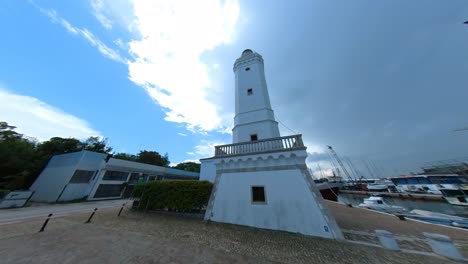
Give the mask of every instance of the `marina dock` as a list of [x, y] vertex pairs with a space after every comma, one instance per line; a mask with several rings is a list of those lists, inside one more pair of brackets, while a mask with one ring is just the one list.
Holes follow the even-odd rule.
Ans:
[[368, 196], [373, 195], [377, 195], [377, 194], [384, 197], [388, 197], [406, 199], [428, 200], [433, 201], [444, 201], [442, 195], [429, 194], [425, 194], [403, 193], [399, 193], [379, 192], [361, 191], [347, 190], [340, 190], [340, 193], [357, 195]]

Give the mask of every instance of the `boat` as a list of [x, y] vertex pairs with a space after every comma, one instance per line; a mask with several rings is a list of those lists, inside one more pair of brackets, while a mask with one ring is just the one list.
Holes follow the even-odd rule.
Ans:
[[454, 174], [435, 174], [433, 175], [416, 175], [396, 177], [390, 179], [393, 183], [398, 191], [402, 193], [410, 193], [433, 194], [442, 195], [441, 189], [459, 189], [461, 185], [468, 185], [468, 178], [465, 176]]
[[377, 192], [388, 192], [388, 186], [386, 184], [370, 183], [371, 184], [367, 184], [367, 187], [368, 191]]
[[468, 206], [468, 185], [462, 185], [458, 188], [451, 188], [453, 189], [447, 188], [441, 188], [440, 190], [443, 196], [444, 200], [453, 205], [462, 206]]
[[373, 195], [368, 198], [364, 199], [363, 203], [359, 204], [358, 207], [363, 208], [374, 210], [391, 214], [401, 214], [406, 213], [409, 211], [405, 208], [400, 206], [391, 205], [387, 204], [381, 196], [377, 195]]
[[318, 180], [314, 180], [315, 183], [321, 194], [324, 199], [337, 202], [338, 200], [338, 194], [340, 189], [344, 184], [341, 182], [331, 182]]
[[438, 224], [457, 227], [464, 228], [468, 228], [468, 218], [450, 215], [428, 211], [416, 209], [411, 210], [409, 214], [401, 214], [405, 217], [426, 222], [434, 224]]
[[381, 178], [383, 179], [375, 179], [374, 182], [368, 183], [367, 186], [368, 191], [375, 192], [393, 192], [393, 191], [395, 188], [394, 183], [393, 185], [392, 181], [385, 179]]

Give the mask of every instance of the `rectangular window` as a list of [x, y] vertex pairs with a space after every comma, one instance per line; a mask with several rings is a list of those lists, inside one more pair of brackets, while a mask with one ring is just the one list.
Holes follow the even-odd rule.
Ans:
[[266, 203], [266, 199], [264, 187], [262, 186], [253, 186], [251, 187], [252, 195], [252, 203]]
[[140, 182], [140, 177], [142, 182], [143, 181], [143, 177], [142, 174], [138, 173], [131, 173], [128, 183], [131, 184], [136, 184]]
[[73, 175], [71, 179], [70, 178], [70, 183], [88, 183], [91, 179], [95, 172], [96, 171], [80, 170], [76, 170]]
[[258, 139], [257, 134], [254, 134], [250, 135], [251, 142], [252, 141], [257, 141]]
[[95, 193], [94, 198], [101, 198], [116, 197], [120, 197], [124, 186], [121, 184], [100, 184]]
[[103, 180], [120, 181], [126, 181], [128, 176], [129, 172], [117, 171], [106, 171], [105, 176], [104, 174]]
[[247, 90], [247, 95], [252, 95], [253, 94], [253, 90], [254, 89], [250, 88], [248, 89]]

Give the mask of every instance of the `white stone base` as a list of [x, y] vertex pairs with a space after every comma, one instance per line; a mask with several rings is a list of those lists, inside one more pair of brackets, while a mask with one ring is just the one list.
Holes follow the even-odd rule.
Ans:
[[[305, 163], [306, 151], [298, 150], [223, 158], [216, 161], [217, 173], [212, 195], [205, 219], [211, 221], [235, 224], [275, 230], [280, 230], [321, 237], [341, 239], [342, 235], [336, 223], [324, 206], [322, 197], [315, 186], [306, 168]], [[266, 203], [252, 203], [251, 186], [265, 186]]]

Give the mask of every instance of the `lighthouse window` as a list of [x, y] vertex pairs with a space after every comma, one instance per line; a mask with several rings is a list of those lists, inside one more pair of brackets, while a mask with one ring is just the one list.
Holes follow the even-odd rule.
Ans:
[[251, 142], [252, 141], [257, 141], [258, 139], [257, 134], [254, 134], [250, 135]]
[[248, 89], [247, 90], [247, 95], [252, 95], [253, 94], [253, 90], [254, 89], [250, 88]]
[[245, 71], [249, 71], [250, 69], [248, 66], [245, 70]]
[[253, 186], [251, 187], [252, 193], [252, 203], [266, 203], [266, 199], [264, 187], [262, 186]]

